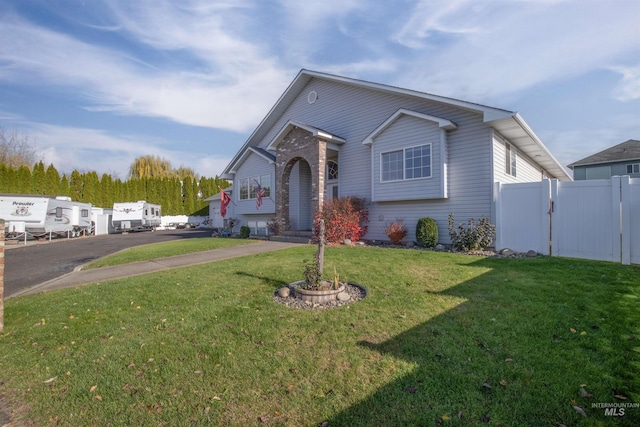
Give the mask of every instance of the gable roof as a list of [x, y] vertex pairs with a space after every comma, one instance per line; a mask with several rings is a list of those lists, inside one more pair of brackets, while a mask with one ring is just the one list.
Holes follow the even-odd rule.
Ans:
[[243, 146], [222, 173], [221, 178], [231, 178], [230, 174], [234, 173], [232, 165], [237, 165], [240, 158], [246, 151], [247, 147], [257, 146], [275, 124], [290, 105], [300, 94], [307, 84], [313, 79], [337, 82], [376, 91], [418, 98], [437, 102], [461, 108], [482, 114], [484, 123], [493, 128], [510, 141], [522, 152], [535, 161], [556, 178], [563, 180], [572, 180], [566, 171], [548, 150], [518, 113], [506, 110], [460, 100], [393, 86], [302, 69], [247, 140]]
[[269, 144], [266, 150], [274, 150], [279, 144], [293, 128], [300, 128], [310, 133], [314, 136], [319, 136], [326, 140], [341, 145], [347, 141], [342, 138], [318, 128], [299, 122], [290, 119]]
[[583, 166], [592, 165], [615, 162], [636, 160], [640, 160], [640, 141], [631, 139], [624, 142], [587, 157], [568, 165], [568, 167], [572, 169], [576, 166]]
[[437, 123], [440, 128], [447, 130], [451, 130], [458, 127], [451, 121], [433, 116], [402, 108], [397, 111], [383, 123], [372, 132], [363, 140], [362, 144], [371, 145], [374, 139], [392, 124], [401, 117], [406, 115], [412, 117]]

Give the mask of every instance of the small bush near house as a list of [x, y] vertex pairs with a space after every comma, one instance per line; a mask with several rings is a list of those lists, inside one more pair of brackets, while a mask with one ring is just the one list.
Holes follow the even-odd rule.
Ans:
[[424, 247], [431, 248], [435, 246], [438, 242], [439, 237], [437, 224], [434, 218], [428, 217], [423, 217], [418, 220], [416, 227], [416, 240], [419, 245]]
[[267, 223], [267, 227], [270, 235], [274, 235], [277, 236], [281, 234], [282, 228], [281, 223], [277, 217], [272, 217]]
[[247, 226], [241, 226], [240, 231], [240, 237], [244, 239], [245, 239], [249, 238], [250, 234], [250, 228]]
[[392, 244], [400, 244], [401, 242], [406, 236], [408, 232], [404, 226], [401, 222], [393, 222], [388, 224], [385, 231], [390, 240]]
[[461, 251], [482, 250], [489, 246], [495, 238], [495, 226], [489, 222], [488, 218], [479, 218], [477, 226], [473, 218], [469, 219], [467, 228], [463, 223], [458, 224], [457, 231], [454, 227], [454, 218], [452, 213], [449, 213], [448, 224], [449, 233], [454, 249]]
[[324, 218], [325, 226], [325, 240], [329, 243], [342, 243], [346, 238], [354, 242], [359, 240], [367, 233], [368, 211], [366, 208], [366, 200], [363, 198], [353, 197], [343, 197], [325, 201], [322, 207], [316, 214], [314, 220], [314, 233], [317, 238], [319, 231], [319, 221]]

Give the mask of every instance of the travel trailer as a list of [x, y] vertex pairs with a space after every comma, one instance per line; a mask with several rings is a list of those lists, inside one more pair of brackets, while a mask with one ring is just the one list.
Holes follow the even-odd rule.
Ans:
[[113, 227], [116, 233], [120, 232], [152, 230], [161, 225], [161, 206], [143, 201], [134, 202], [114, 203], [113, 207], [112, 222]]
[[39, 237], [48, 234], [65, 234], [70, 237], [79, 236], [83, 234], [89, 234], [93, 232], [93, 226], [91, 218], [92, 204], [76, 202], [65, 196], [52, 197], [32, 195], [0, 195], [0, 217], [6, 221], [6, 233], [28, 233], [34, 236]]

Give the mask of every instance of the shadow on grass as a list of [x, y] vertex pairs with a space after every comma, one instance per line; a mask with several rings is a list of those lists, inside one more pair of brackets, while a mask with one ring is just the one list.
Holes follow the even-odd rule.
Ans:
[[[629, 402], [640, 402], [640, 355], [638, 349], [638, 326], [640, 322], [637, 271], [613, 264], [545, 258], [517, 260], [482, 259], [470, 265], [490, 268], [489, 272], [433, 295], [453, 296], [467, 301], [382, 343], [361, 341], [360, 345], [384, 356], [401, 359], [415, 365], [413, 372], [379, 388], [365, 399], [329, 419], [328, 426], [425, 426], [449, 423], [457, 425], [608, 425], [640, 425], [640, 408], [627, 409], [624, 417], [606, 416], [605, 410], [592, 404], [624, 402], [614, 394], [625, 396]], [[517, 269], [509, 269], [508, 262], [520, 263]], [[589, 418], [584, 418], [574, 406], [583, 410]]]
[[288, 283], [281, 280], [268, 277], [261, 275], [252, 274], [241, 271], [236, 271], [235, 274], [239, 276], [254, 278], [262, 282], [265, 282], [275, 290], [287, 285]]

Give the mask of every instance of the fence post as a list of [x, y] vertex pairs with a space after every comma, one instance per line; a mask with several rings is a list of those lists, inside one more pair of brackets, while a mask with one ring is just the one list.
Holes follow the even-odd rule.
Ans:
[[622, 229], [621, 218], [621, 197], [620, 176], [612, 176], [610, 181], [611, 183], [611, 204], [612, 226], [612, 259], [618, 262], [622, 262], [621, 243], [621, 233]]
[[503, 241], [503, 226], [502, 222], [503, 218], [502, 212], [503, 208], [502, 191], [502, 182], [494, 182], [494, 200], [495, 212], [496, 240], [494, 244], [496, 250], [500, 250], [504, 248]]
[[558, 201], [559, 195], [559, 182], [556, 178], [551, 181], [550, 206], [550, 210], [552, 210], [551, 219], [551, 256], [560, 256], [560, 231], [557, 223], [554, 219], [553, 213], [558, 209], [559, 205]]
[[4, 266], [5, 256], [4, 258], [5, 244], [4, 240], [5, 232], [5, 223], [4, 219], [0, 218], [0, 332], [4, 331], [3, 330], [4, 322], [4, 273], [5, 271]]
[[620, 230], [621, 244], [621, 261], [623, 265], [631, 265], [631, 198], [630, 177], [627, 175], [619, 178], [620, 180], [620, 192], [621, 226]]
[[542, 231], [543, 235], [541, 237], [542, 242], [541, 247], [546, 249], [546, 254], [550, 256], [552, 255], [551, 248], [551, 244], [552, 238], [551, 234], [552, 230], [552, 213], [551, 190], [551, 183], [550, 179], [546, 178], [541, 181], [541, 189], [540, 193], [541, 199], [541, 207], [548, 210], [545, 212], [540, 212], [543, 217]]

